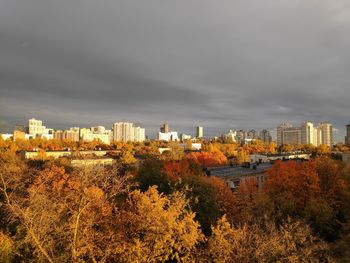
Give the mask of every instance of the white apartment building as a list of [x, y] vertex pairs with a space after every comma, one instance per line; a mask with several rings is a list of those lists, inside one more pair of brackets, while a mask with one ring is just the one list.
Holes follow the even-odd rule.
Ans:
[[319, 145], [323, 144], [327, 145], [331, 147], [333, 144], [333, 139], [332, 124], [328, 123], [319, 123], [316, 127], [310, 122], [305, 122], [299, 127], [294, 127], [290, 124], [284, 123], [277, 127], [277, 145], [279, 146], [285, 144], [297, 145], [298, 144], [311, 144], [315, 146], [319, 146]]
[[203, 138], [204, 135], [203, 128], [202, 126], [197, 126], [196, 131], [196, 137], [199, 138]]
[[171, 131], [166, 133], [160, 132], [158, 132], [158, 138], [157, 138], [158, 140], [167, 141], [177, 141], [179, 140], [178, 135], [179, 134], [175, 131]]
[[134, 124], [129, 122], [118, 122], [113, 124], [113, 140], [117, 142], [141, 142], [145, 140], [145, 129], [137, 126], [134, 126]]

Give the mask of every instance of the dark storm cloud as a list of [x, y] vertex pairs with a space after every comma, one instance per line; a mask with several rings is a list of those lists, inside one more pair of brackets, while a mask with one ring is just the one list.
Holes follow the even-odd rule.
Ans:
[[350, 3], [345, 0], [333, 1], [329, 0], [313, 1], [298, 0], [210, 1], [198, 0], [158, 1], [111, 0], [97, 1], [88, 0], [62, 1], [35, 0], [29, 1], [5, 0], [0, 2], [0, 127], [4, 130], [14, 124], [32, 116], [43, 119], [48, 126], [63, 128], [69, 126], [103, 124], [109, 126], [115, 121], [125, 119], [141, 123], [153, 133], [163, 121], [167, 121], [176, 129], [193, 133], [195, 125], [203, 125], [210, 134], [225, 132], [228, 128], [272, 129], [281, 122], [288, 121], [296, 123], [308, 120], [315, 122], [324, 121], [333, 122], [343, 136], [344, 125], [349, 122], [350, 52]]

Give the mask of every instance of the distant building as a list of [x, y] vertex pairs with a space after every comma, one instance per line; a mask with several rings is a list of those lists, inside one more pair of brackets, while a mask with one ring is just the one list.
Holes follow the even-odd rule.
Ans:
[[182, 142], [187, 140], [191, 140], [191, 135], [188, 135], [183, 133], [181, 134], [180, 135], [180, 139]]
[[320, 130], [320, 143], [318, 144], [324, 144], [330, 146], [328, 147], [332, 147], [333, 143], [333, 129], [332, 124], [323, 122], [318, 125], [318, 130]]
[[333, 131], [332, 124], [328, 123], [321, 123], [316, 127], [310, 122], [305, 122], [299, 127], [294, 127], [290, 124], [284, 123], [277, 127], [277, 145], [280, 146], [284, 144], [298, 145], [299, 144], [311, 144], [315, 146], [319, 146], [319, 145], [323, 144], [327, 145], [331, 147], [333, 144]]
[[71, 130], [65, 130], [63, 133], [63, 139], [66, 140], [70, 140], [76, 142], [78, 142], [80, 139], [80, 128], [78, 127], [73, 127], [71, 128], [69, 129]]
[[228, 130], [230, 131], [228, 133], [223, 135], [224, 139], [230, 142], [236, 142], [236, 140], [237, 132], [232, 130]]
[[166, 133], [160, 132], [158, 132], [158, 138], [156, 139], [163, 141], [177, 141], [179, 140], [178, 135], [179, 134], [175, 131], [171, 131]]
[[160, 132], [165, 133], [169, 133], [169, 127], [168, 123], [165, 123], [161, 126], [160, 131]]
[[7, 134], [1, 134], [2, 139], [5, 140], [12, 139], [13, 138], [13, 134], [11, 134], [5, 133]]
[[259, 135], [259, 139], [266, 144], [268, 144], [272, 142], [272, 138], [269, 131], [265, 129], [261, 131], [260, 131]]
[[346, 145], [350, 145], [350, 125], [349, 123], [346, 127], [346, 132], [345, 143]]
[[129, 122], [118, 122], [113, 124], [113, 140], [117, 142], [141, 142], [145, 140], [145, 129], [140, 127], [134, 126], [134, 124]]
[[196, 131], [196, 136], [199, 140], [199, 138], [203, 138], [204, 134], [203, 131], [203, 127], [201, 126], [197, 126]]
[[257, 134], [255, 130], [251, 130], [246, 133], [246, 137], [245, 139], [255, 140], [257, 138]]
[[44, 126], [41, 120], [37, 120], [34, 118], [33, 118], [28, 121], [28, 134], [35, 138], [36, 137], [38, 137], [48, 139], [52, 139], [53, 137], [53, 130], [51, 129], [46, 128], [46, 126]]
[[134, 127], [134, 141], [137, 142], [141, 142], [145, 141], [146, 137], [145, 132], [145, 128], [138, 127]]

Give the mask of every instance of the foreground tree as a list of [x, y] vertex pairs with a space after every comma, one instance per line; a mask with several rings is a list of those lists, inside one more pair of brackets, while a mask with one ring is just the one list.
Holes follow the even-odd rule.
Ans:
[[129, 227], [123, 229], [123, 236], [122, 243], [119, 247], [119, 259], [123, 262], [162, 262], [170, 260], [174, 260], [178, 262], [187, 262], [194, 259], [193, 256], [197, 245], [203, 238], [199, 225], [194, 219], [195, 215], [189, 208], [188, 202], [183, 194], [176, 192], [167, 197], [163, 194], [159, 194], [155, 187], [151, 187], [147, 191], [143, 193], [137, 190], [130, 194], [128, 204], [128, 208], [123, 217], [129, 222]]
[[250, 226], [245, 225], [237, 227], [232, 227], [228, 222], [225, 217], [219, 219], [216, 225], [212, 227], [212, 233], [207, 242], [207, 247], [204, 253], [207, 257], [207, 261], [220, 262], [314, 262], [332, 262], [327, 245], [323, 242], [312, 235], [310, 228], [306, 225], [298, 221], [293, 222], [289, 219], [278, 227], [271, 223], [266, 222], [263, 226], [255, 224]]

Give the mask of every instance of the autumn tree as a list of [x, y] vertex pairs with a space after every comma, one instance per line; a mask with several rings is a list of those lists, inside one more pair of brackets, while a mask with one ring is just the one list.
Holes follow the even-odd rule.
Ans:
[[212, 235], [208, 238], [206, 250], [204, 252], [208, 260], [214, 262], [332, 262], [328, 248], [326, 244], [317, 238], [313, 236], [309, 227], [301, 222], [288, 220], [284, 222], [278, 227], [270, 222], [266, 222], [263, 226], [255, 224], [250, 226], [246, 225], [234, 227], [226, 220], [226, 217], [222, 217], [212, 229]]
[[130, 193], [127, 212], [129, 215], [128, 219], [130, 227], [124, 229], [122, 244], [117, 248], [119, 253], [119, 262], [162, 262], [172, 260], [179, 262], [187, 262], [194, 259], [194, 253], [196, 246], [203, 238], [198, 223], [194, 220], [195, 215], [189, 208], [188, 202], [183, 194], [175, 192], [168, 196], [159, 193], [155, 187], [151, 187], [144, 193], [138, 190]]
[[214, 150], [216, 151], [208, 152], [193, 152], [189, 154], [187, 154], [185, 158], [187, 158], [194, 161], [198, 164], [204, 167], [206, 167], [219, 166], [227, 164], [227, 159], [225, 155], [220, 151]]

